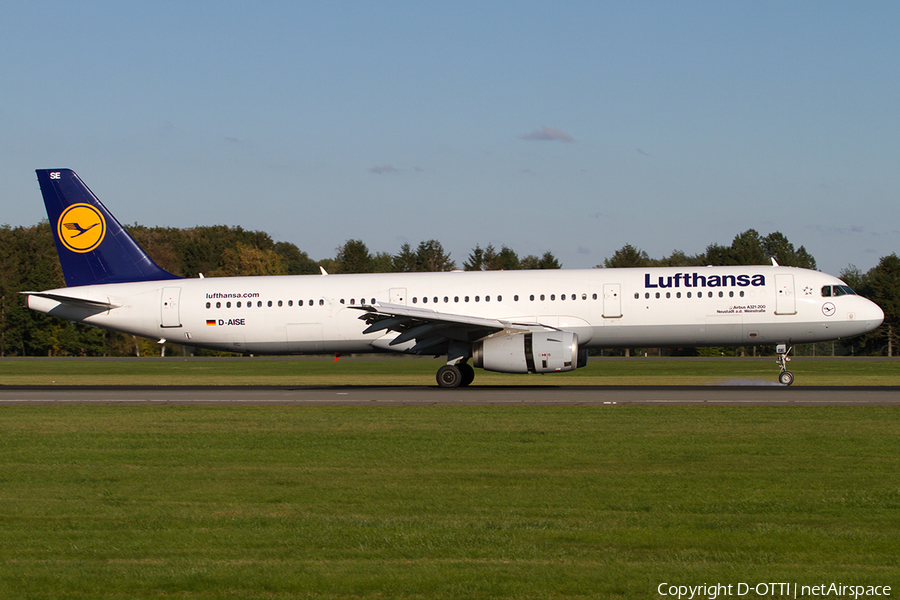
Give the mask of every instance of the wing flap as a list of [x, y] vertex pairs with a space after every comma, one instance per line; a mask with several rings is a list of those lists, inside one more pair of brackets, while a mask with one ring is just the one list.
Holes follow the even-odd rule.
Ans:
[[518, 323], [502, 320], [440, 312], [436, 310], [388, 303], [377, 303], [372, 305], [352, 306], [364, 313], [359, 318], [369, 324], [363, 333], [373, 333], [381, 331], [394, 331], [400, 334], [388, 343], [389, 347], [399, 346], [413, 340], [416, 344], [404, 351], [419, 354], [441, 354], [446, 348], [446, 344], [453, 342], [472, 342], [500, 331], [521, 331], [554, 329], [537, 323]]

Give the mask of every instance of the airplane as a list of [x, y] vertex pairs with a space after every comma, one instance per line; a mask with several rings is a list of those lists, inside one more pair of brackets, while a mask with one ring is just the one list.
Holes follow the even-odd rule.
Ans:
[[388, 352], [447, 357], [435, 376], [442, 389], [471, 385], [477, 368], [504, 373], [568, 372], [586, 365], [588, 349], [605, 348], [776, 345], [780, 384], [789, 385], [795, 380], [785, 363], [794, 344], [844, 339], [876, 329], [885, 317], [878, 305], [856, 294], [842, 280], [817, 271], [777, 265], [751, 266], [364, 274], [329, 274], [277, 276], [182, 278], [163, 270], [142, 249], [72, 169], [36, 170], [67, 287], [58, 289], [22, 292], [30, 309], [78, 323], [189, 346], [247, 354], [304, 354]]

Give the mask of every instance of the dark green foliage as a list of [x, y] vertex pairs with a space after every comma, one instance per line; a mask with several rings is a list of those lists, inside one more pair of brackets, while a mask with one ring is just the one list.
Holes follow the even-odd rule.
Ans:
[[860, 353], [875, 353], [894, 357], [900, 337], [900, 289], [900, 259], [895, 252], [880, 259], [879, 264], [863, 275], [853, 264], [841, 272], [841, 278], [858, 293], [874, 301], [881, 307], [885, 314], [884, 324], [878, 330], [854, 340]]
[[651, 266], [652, 262], [647, 253], [629, 244], [627, 244], [614, 253], [613, 257], [604, 260], [604, 268], [645, 267]]
[[660, 259], [651, 259], [646, 252], [628, 244], [615, 252], [613, 256], [604, 260], [603, 268], [666, 266], [676, 267], [683, 266], [694, 266], [763, 265], [770, 264], [773, 257], [779, 265], [816, 269], [816, 261], [803, 246], [796, 250], [791, 242], [781, 232], [774, 232], [764, 237], [753, 229], [749, 229], [735, 236], [730, 246], [724, 246], [714, 243], [707, 246], [705, 253], [690, 256], [679, 250], [674, 250], [670, 256]]
[[705, 255], [698, 256], [700, 264], [705, 264], [717, 266], [736, 265], [761, 265], [770, 264], [773, 257], [779, 265], [816, 269], [816, 261], [806, 250], [803, 246], [796, 250], [791, 242], [781, 232], [774, 232], [764, 237], [760, 236], [757, 231], [750, 229], [734, 237], [731, 247], [726, 247], [715, 244], [708, 246]]
[[337, 249], [336, 264], [336, 273], [369, 273], [373, 271], [373, 258], [365, 244], [360, 240], [347, 240], [345, 244]]
[[450, 254], [445, 252], [440, 242], [434, 239], [420, 242], [416, 252], [416, 270], [424, 272], [435, 272], [450, 271], [455, 269], [455, 263], [450, 258]]
[[416, 256], [413, 252], [409, 243], [404, 243], [401, 247], [400, 252], [392, 257], [392, 272], [416, 272]]
[[552, 252], [548, 251], [539, 258], [533, 255], [528, 255], [520, 259], [513, 249], [503, 245], [498, 253], [490, 243], [484, 250], [478, 245], [473, 249], [463, 266], [466, 271], [496, 270], [549, 269], [560, 269], [561, 265]]
[[281, 258], [285, 267], [285, 273], [289, 275], [314, 274], [319, 272], [316, 262], [311, 259], [306, 252], [298, 249], [296, 245], [286, 242], [277, 242], [274, 246], [274, 250]]

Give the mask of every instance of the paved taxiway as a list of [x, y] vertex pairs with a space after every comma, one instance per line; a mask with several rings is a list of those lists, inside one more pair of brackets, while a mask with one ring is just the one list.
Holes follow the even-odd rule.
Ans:
[[780, 406], [866, 405], [900, 406], [900, 387], [787, 387], [773, 386], [556, 386], [473, 387], [446, 391], [436, 387], [343, 387], [235, 386], [231, 387], [153, 386], [0, 386], [0, 405], [28, 404], [35, 405], [72, 403], [93, 404], [265, 405], [270, 404], [303, 405], [364, 405], [368, 406], [427, 405], [487, 406], [494, 405], [572, 406], [577, 405], [675, 405], [742, 406], [757, 405]]

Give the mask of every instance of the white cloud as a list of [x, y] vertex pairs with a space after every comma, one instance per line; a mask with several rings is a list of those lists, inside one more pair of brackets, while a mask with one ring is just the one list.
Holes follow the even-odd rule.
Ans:
[[557, 129], [551, 128], [543, 125], [540, 129], [526, 134], [520, 135], [518, 138], [529, 141], [561, 141], [571, 143], [575, 141], [570, 135]]

